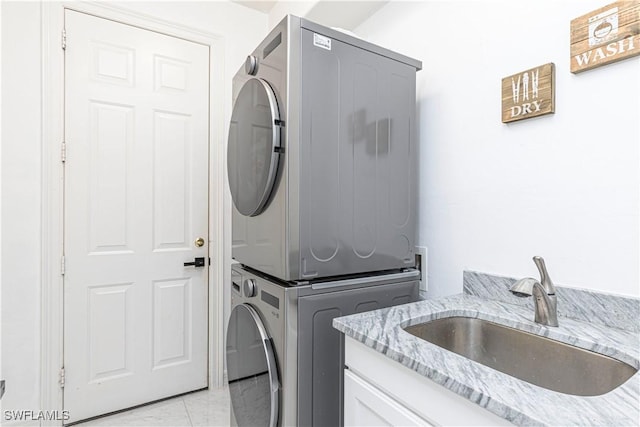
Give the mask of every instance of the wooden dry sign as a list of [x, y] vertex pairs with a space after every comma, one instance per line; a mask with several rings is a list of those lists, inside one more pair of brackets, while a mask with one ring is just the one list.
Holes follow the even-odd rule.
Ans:
[[640, 55], [640, 1], [625, 1], [613, 3], [571, 21], [571, 65], [570, 69], [572, 73], [577, 73], [622, 60], [633, 56]]
[[502, 122], [507, 123], [539, 116], [555, 112], [555, 67], [553, 63], [549, 63], [502, 79]]

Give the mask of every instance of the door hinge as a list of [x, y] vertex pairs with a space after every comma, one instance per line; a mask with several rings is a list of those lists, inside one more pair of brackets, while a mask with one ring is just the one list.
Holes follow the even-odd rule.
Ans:
[[61, 145], [61, 162], [64, 163], [66, 162], [66, 142], [63, 141]]
[[59, 372], [59, 380], [60, 388], [64, 388], [65, 386], [66, 377], [65, 376], [65, 369], [66, 368], [62, 367]]
[[66, 29], [63, 29], [62, 31], [61, 44], [63, 50], [65, 50], [67, 45], [67, 36]]
[[65, 273], [66, 264], [65, 261], [65, 257], [64, 254], [61, 258], [61, 266], [60, 264], [61, 270], [61, 275], [64, 275]]

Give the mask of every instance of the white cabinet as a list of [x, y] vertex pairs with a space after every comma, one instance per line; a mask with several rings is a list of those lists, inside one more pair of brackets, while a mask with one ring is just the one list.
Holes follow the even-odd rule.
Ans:
[[387, 395], [352, 372], [346, 369], [344, 377], [344, 427], [369, 426], [430, 426], [431, 424], [416, 415]]
[[509, 426], [513, 424], [427, 378], [355, 340], [345, 336], [345, 375], [344, 418], [346, 427], [367, 426], [423, 426], [436, 425], [459, 426]]

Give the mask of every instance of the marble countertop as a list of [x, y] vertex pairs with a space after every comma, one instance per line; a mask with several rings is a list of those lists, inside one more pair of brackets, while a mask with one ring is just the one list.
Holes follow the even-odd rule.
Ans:
[[640, 368], [640, 335], [637, 331], [620, 329], [563, 317], [559, 318], [560, 327], [554, 328], [533, 323], [533, 312], [530, 308], [468, 294], [462, 294], [444, 298], [424, 301], [334, 319], [333, 326], [347, 336], [361, 342], [386, 356], [517, 425], [586, 425], [637, 426], [640, 422], [640, 372], [636, 374], [620, 387], [604, 395], [584, 397], [555, 392], [531, 384], [472, 361], [414, 336], [404, 331], [404, 327], [440, 318], [455, 316], [474, 317], [513, 327], [607, 355], [625, 362], [636, 368]]

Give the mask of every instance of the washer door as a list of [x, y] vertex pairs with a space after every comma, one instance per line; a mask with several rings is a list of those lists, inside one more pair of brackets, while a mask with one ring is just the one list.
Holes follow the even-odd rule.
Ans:
[[260, 214], [268, 204], [274, 186], [279, 161], [280, 137], [280, 117], [275, 95], [271, 87], [262, 79], [252, 78], [245, 83], [239, 93], [233, 109], [230, 126], [227, 158], [229, 183], [234, 204], [239, 212], [246, 216], [255, 216]]
[[266, 426], [275, 427], [278, 419], [279, 397], [280, 384], [275, 360], [275, 354], [272, 343], [258, 314], [254, 308], [246, 303], [237, 306], [232, 310], [228, 327], [226, 349], [228, 378], [232, 411], [238, 426]]

